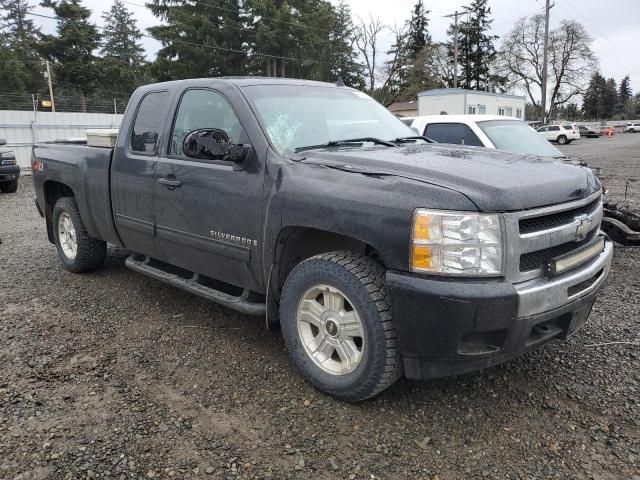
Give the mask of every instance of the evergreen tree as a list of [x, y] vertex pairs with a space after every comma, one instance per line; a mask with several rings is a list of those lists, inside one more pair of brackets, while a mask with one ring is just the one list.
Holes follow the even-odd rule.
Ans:
[[396, 41], [388, 53], [393, 59], [387, 62], [387, 69], [393, 68], [392, 76], [386, 86], [389, 100], [409, 100], [415, 98], [418, 92], [434, 87], [437, 83], [434, 79], [434, 72], [433, 59], [435, 48], [431, 41], [431, 37], [428, 31], [428, 17], [429, 11], [425, 8], [423, 0], [418, 0], [413, 8], [411, 18], [407, 21], [406, 29], [396, 36]]
[[54, 82], [63, 89], [77, 93], [79, 100], [79, 106], [82, 111], [86, 111], [86, 96], [96, 90], [97, 73], [94, 52], [98, 46], [100, 38], [97, 28], [89, 21], [92, 12], [82, 5], [80, 0], [44, 0], [40, 5], [52, 9], [57, 19], [57, 35], [43, 35], [40, 47], [44, 56], [52, 63]]
[[[461, 67], [460, 86], [467, 89], [484, 90], [492, 90], [504, 83], [504, 78], [492, 75], [491, 66], [495, 61], [497, 53], [493, 42], [499, 37], [488, 34], [493, 21], [490, 17], [491, 11], [487, 0], [473, 0], [468, 10], [468, 19], [460, 23], [458, 31], [458, 62]], [[454, 42], [455, 28], [452, 24], [447, 32], [451, 39], [447, 44], [450, 60], [454, 60]]]
[[335, 10], [335, 15], [331, 35], [331, 49], [334, 61], [334, 65], [331, 74], [336, 77], [340, 76], [346, 85], [360, 90], [364, 89], [364, 79], [363, 74], [364, 66], [358, 60], [358, 55], [354, 48], [354, 44], [355, 28], [352, 21], [352, 17], [350, 8], [345, 0], [340, 0]]
[[618, 93], [619, 100], [624, 103], [628, 101], [632, 97], [632, 93], [630, 85], [630, 77], [631, 76], [627, 75], [621, 80], [619, 88]]
[[44, 86], [44, 79], [41, 59], [36, 49], [40, 32], [28, 15], [33, 9], [26, 0], [0, 0], [0, 48], [4, 50], [0, 54], [3, 60], [0, 64], [0, 76], [4, 80], [0, 85], [6, 86], [7, 91], [22, 92], [26, 95], [39, 92]]
[[583, 108], [584, 116], [589, 119], [598, 120], [607, 118], [606, 106], [605, 102], [606, 80], [599, 72], [595, 72], [592, 76], [588, 86], [583, 97]]
[[[255, 59], [253, 71], [269, 76], [293, 77], [335, 81], [335, 59], [333, 49], [337, 40], [334, 29], [337, 21], [337, 12], [330, 2], [325, 0], [249, 0], [246, 4], [246, 16], [261, 19], [255, 23], [255, 41], [251, 49]], [[343, 46], [337, 48], [343, 51]]]
[[619, 86], [618, 93], [618, 101], [616, 105], [616, 114], [630, 114], [630, 107], [632, 96], [632, 92], [630, 86], [630, 78], [627, 74], [621, 81]]
[[411, 60], [415, 60], [424, 48], [431, 43], [431, 37], [428, 31], [428, 15], [430, 12], [426, 10], [422, 0], [419, 0], [414, 6], [411, 18], [409, 21], [406, 47], [408, 58]]
[[101, 86], [114, 97], [121, 97], [124, 101], [128, 96], [142, 81], [145, 67], [144, 50], [140, 42], [142, 35], [132, 14], [120, 0], [115, 0], [110, 11], [103, 14], [105, 22], [100, 51], [102, 57], [100, 61]]
[[161, 81], [166, 80], [243, 74], [247, 56], [244, 42], [247, 36], [243, 34], [243, 24], [239, 3], [234, 0], [211, 0], [206, 3], [195, 3], [188, 0], [152, 0], [147, 4], [153, 14], [161, 20], [162, 24], [148, 29], [152, 36], [161, 42], [162, 48], [158, 51], [156, 59], [151, 68], [152, 73]]
[[195, 4], [187, 0], [153, 0], [149, 5], [152, 12], [162, 20], [163, 24], [148, 29], [163, 45], [151, 69], [160, 80], [181, 78], [249, 74], [260, 74], [268, 76], [295, 77], [325, 80], [335, 80], [337, 63], [347, 64], [356, 59], [347, 48], [350, 44], [348, 38], [337, 38], [336, 29], [343, 33], [350, 28], [349, 23], [338, 19], [336, 10], [328, 0], [248, 0], [241, 2], [234, 0], [212, 0]]
[[604, 104], [605, 118], [609, 119], [609, 118], [613, 117], [616, 112], [616, 106], [618, 102], [617, 84], [614, 78], [611, 78], [606, 81], [603, 98]]

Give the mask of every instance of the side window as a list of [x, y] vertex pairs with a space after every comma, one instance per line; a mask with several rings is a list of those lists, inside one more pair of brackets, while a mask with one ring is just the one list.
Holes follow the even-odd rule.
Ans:
[[153, 92], [144, 96], [138, 109], [132, 131], [131, 140], [131, 151], [149, 154], [154, 154], [157, 148], [158, 140], [166, 115], [165, 110], [168, 99], [168, 92]]
[[558, 126], [550, 126], [549, 129], [549, 131], [560, 131], [560, 127]]
[[461, 144], [475, 146], [483, 146], [481, 142], [472, 130], [467, 125], [456, 123], [437, 123], [433, 124], [428, 124], [424, 135], [440, 143]]
[[183, 95], [176, 115], [169, 148], [169, 155], [183, 155], [182, 145], [186, 135], [195, 130], [207, 128], [215, 128], [223, 130], [227, 133], [232, 143], [239, 143], [242, 127], [232, 107], [222, 95], [214, 91], [193, 89], [186, 91]]

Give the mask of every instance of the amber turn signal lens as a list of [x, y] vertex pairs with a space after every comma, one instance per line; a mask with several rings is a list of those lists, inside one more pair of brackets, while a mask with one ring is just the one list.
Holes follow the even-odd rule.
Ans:
[[430, 269], [432, 264], [432, 251], [431, 247], [426, 246], [415, 245], [413, 246], [412, 265], [413, 269]]
[[414, 241], [417, 240], [423, 240], [425, 241], [430, 240], [431, 235], [430, 234], [431, 221], [432, 217], [427, 215], [416, 215], [414, 222], [414, 228], [413, 237]]

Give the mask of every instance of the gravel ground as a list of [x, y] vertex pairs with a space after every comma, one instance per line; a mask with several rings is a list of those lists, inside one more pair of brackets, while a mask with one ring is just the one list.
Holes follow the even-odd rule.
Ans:
[[640, 134], [634, 133], [620, 133], [611, 138], [604, 137], [594, 138], [582, 138], [567, 145], [556, 145], [559, 149], [569, 156], [579, 157], [586, 161], [590, 167], [600, 168], [602, 172], [599, 176], [608, 191], [607, 201], [632, 206], [636, 211], [640, 211]]
[[[360, 479], [448, 479], [471, 478], [522, 479], [640, 479], [640, 348], [630, 344], [593, 345], [609, 342], [640, 342], [640, 249], [617, 248], [609, 284], [597, 300], [589, 324], [569, 341], [554, 343], [510, 363], [473, 374], [427, 382], [401, 381], [376, 399], [357, 405], [342, 404], [313, 390], [289, 364], [280, 335], [266, 332], [260, 319], [246, 317], [126, 270], [124, 263], [127, 252], [112, 248], [105, 267], [91, 274], [75, 275], [61, 269], [54, 247], [47, 242], [44, 222], [34, 209], [31, 182], [25, 178], [17, 194], [0, 196], [0, 405], [0, 479], [79, 478]], [[613, 139], [581, 140], [562, 149], [594, 162], [601, 161], [620, 180], [637, 173], [640, 167], [640, 135], [620, 135]]]

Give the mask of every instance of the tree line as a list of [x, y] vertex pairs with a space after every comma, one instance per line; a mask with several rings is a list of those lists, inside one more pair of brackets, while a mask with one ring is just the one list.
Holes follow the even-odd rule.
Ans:
[[[519, 19], [497, 47], [498, 37], [491, 34], [492, 13], [487, 0], [471, 0], [456, 30], [452, 22], [445, 42], [434, 42], [429, 31], [429, 11], [421, 0], [417, 0], [406, 23], [390, 26], [379, 18], [355, 19], [345, 0], [333, 5], [329, 0], [150, 0], [145, 5], [134, 0], [115, 0], [108, 11], [103, 12], [104, 25], [100, 28], [90, 21], [91, 11], [78, 0], [41, 0], [47, 13], [37, 15], [28, 0], [0, 0], [0, 108], [29, 106], [31, 93], [48, 99], [43, 61], [49, 61], [56, 107], [113, 111], [112, 98], [123, 108], [134, 88], [145, 83], [186, 78], [243, 75], [301, 78], [335, 82], [339, 76], [345, 84], [364, 91], [384, 104], [415, 99], [418, 92], [437, 87], [454, 87], [454, 47], [458, 49], [458, 87], [496, 92], [524, 91], [528, 98], [530, 116], [539, 114], [545, 16], [535, 15]], [[592, 40], [581, 24], [569, 18], [549, 33], [549, 118], [574, 112], [578, 98], [584, 98], [581, 115], [597, 118], [637, 114], [638, 99], [625, 90], [615, 89], [615, 101], [611, 83], [597, 74], [598, 61], [591, 48]], [[147, 8], [159, 21], [157, 25], [141, 32], [127, 4]], [[146, 60], [141, 38], [155, 38], [161, 46], [153, 60]], [[56, 23], [55, 34], [44, 34], [34, 25], [36, 17], [44, 17]], [[382, 47], [389, 35], [394, 39], [390, 48]]]
[[[115, 0], [110, 10], [103, 13], [104, 27], [98, 27], [90, 21], [91, 11], [78, 0], [44, 0], [39, 4], [50, 13], [35, 14], [29, 0], [0, 0], [0, 82], [3, 86], [0, 99], [2, 106], [24, 100], [28, 94], [37, 93], [44, 98], [48, 97], [43, 61], [49, 61], [57, 104], [67, 101], [82, 110], [99, 99], [117, 98], [123, 101], [142, 83], [189, 78], [234, 75], [263, 75], [333, 81], [340, 77], [345, 84], [363, 90], [385, 104], [414, 97], [418, 92], [429, 88], [451, 86], [452, 79], [453, 38], [443, 43], [433, 42], [429, 32], [429, 13], [422, 0], [418, 0], [406, 24], [390, 26], [377, 19], [354, 19], [347, 3], [343, 0], [335, 5], [327, 0], [153, 0], [144, 5], [161, 21], [143, 34], [126, 4], [139, 5], [125, 0]], [[496, 55], [492, 36], [487, 34], [491, 21], [487, 0], [472, 0], [467, 18], [459, 28], [461, 76], [462, 87], [484, 89], [491, 83], [491, 65]], [[159, 41], [161, 45], [155, 59], [147, 62], [141, 40], [146, 35]], [[44, 17], [56, 22], [55, 34], [44, 34], [35, 26], [35, 17]], [[381, 50], [382, 37], [391, 33], [395, 40], [391, 49]], [[500, 88], [500, 82], [496, 81], [491, 88]]]

